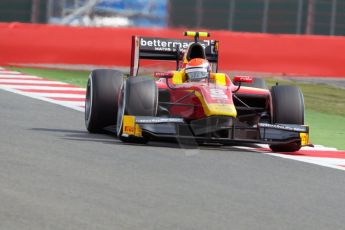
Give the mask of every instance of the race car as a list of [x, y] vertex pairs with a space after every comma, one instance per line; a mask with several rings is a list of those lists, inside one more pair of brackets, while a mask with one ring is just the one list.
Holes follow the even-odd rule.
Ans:
[[[198, 144], [213, 143], [228, 145], [233, 145], [239, 143], [261, 143], [268, 144], [272, 151], [287, 152], [293, 152], [298, 150], [303, 146], [311, 145], [309, 141], [309, 127], [304, 124], [304, 102], [303, 95], [297, 86], [277, 85], [268, 89], [263, 79], [246, 76], [234, 76], [232, 80], [227, 74], [218, 72], [218, 61], [219, 41], [206, 39], [201, 41], [200, 37], [207, 38], [211, 35], [207, 32], [200, 32], [186, 31], [184, 35], [195, 39], [173, 39], [132, 36], [132, 44], [130, 73], [128, 77], [122, 72], [114, 69], [97, 69], [92, 71], [89, 77], [87, 85], [85, 111], [85, 122], [87, 130], [92, 133], [102, 132], [106, 127], [115, 127], [116, 133], [119, 139], [125, 142], [144, 143], [153, 140], [171, 141], [182, 140], [192, 140]], [[176, 62], [176, 69], [166, 72], [154, 72], [152, 77], [138, 76], [140, 61], [144, 59]]]

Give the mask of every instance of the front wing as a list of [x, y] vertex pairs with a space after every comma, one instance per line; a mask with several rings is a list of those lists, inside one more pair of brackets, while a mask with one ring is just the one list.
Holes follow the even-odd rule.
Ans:
[[[217, 117], [210, 117], [200, 122], [204, 126], [198, 126], [190, 122], [188, 123], [182, 118], [161, 117], [141, 116], [133, 116], [125, 115], [123, 119], [123, 126], [122, 135], [127, 137], [131, 136], [142, 137], [144, 136], [154, 140], [166, 140], [191, 139], [200, 142], [230, 144], [239, 143], [254, 143], [277, 144], [284, 144], [296, 142], [300, 142], [302, 146], [310, 146], [309, 139], [309, 127], [304, 125], [284, 124], [275, 124], [259, 123], [255, 125], [247, 125], [237, 121], [235, 118], [226, 117], [232, 120], [220, 119]], [[220, 130], [228, 130], [228, 135], [225, 137], [218, 137], [210, 134]]]

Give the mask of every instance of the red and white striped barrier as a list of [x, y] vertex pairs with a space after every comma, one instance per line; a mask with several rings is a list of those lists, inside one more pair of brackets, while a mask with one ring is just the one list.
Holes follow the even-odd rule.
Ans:
[[[0, 89], [2, 89], [22, 95], [60, 105], [79, 111], [84, 111], [85, 95], [86, 90], [82, 88], [63, 82], [54, 81], [35, 76], [22, 74], [22, 73], [14, 71], [8, 71], [0, 67]], [[259, 152], [268, 155], [314, 164], [345, 171], [345, 151], [339, 151], [334, 148], [328, 148], [318, 145], [314, 148], [308, 147], [303, 147], [300, 151], [292, 153], [273, 153], [269, 150], [267, 145], [261, 145], [260, 148], [237, 147], [239, 148]]]

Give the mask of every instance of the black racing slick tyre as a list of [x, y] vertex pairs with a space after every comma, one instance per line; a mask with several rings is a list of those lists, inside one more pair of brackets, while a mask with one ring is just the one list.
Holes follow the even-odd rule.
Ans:
[[118, 106], [118, 99], [119, 93], [124, 81], [125, 77], [123, 73], [117, 70], [107, 69], [97, 69], [92, 71], [89, 77], [87, 84], [85, 106], [85, 123], [86, 127], [89, 132], [94, 133], [102, 132], [103, 128], [108, 127], [106, 126], [116, 125], [116, 121]]
[[[288, 85], [281, 86], [273, 86], [271, 90], [272, 101], [273, 111], [273, 123], [289, 124], [293, 124], [304, 125], [304, 98], [302, 93], [299, 88], [300, 87], [294, 86], [286, 86]], [[291, 152], [298, 151], [301, 147], [301, 143], [290, 143], [288, 144], [270, 145], [271, 150], [275, 152]]]
[[158, 90], [155, 82], [153, 79], [144, 77], [129, 77], [126, 81], [121, 90], [119, 98], [117, 120], [117, 134], [120, 140], [125, 142], [144, 143], [148, 141], [148, 137], [126, 137], [122, 135], [123, 117], [124, 115], [141, 116], [156, 116], [158, 107]]

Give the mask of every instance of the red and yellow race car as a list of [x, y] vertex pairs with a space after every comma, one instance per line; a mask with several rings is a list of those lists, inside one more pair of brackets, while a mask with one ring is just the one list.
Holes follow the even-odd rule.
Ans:
[[[219, 41], [213, 40], [200, 40], [200, 37], [210, 37], [209, 33], [187, 31], [184, 36], [191, 36], [195, 40], [156, 38], [132, 36], [131, 66], [130, 76], [126, 77], [124, 73], [111, 69], [96, 69], [91, 72], [87, 85], [85, 113], [85, 123], [89, 132], [101, 132], [107, 127], [115, 127], [118, 138], [125, 142], [145, 143], [151, 140], [163, 140], [167, 141], [182, 140], [192, 140], [198, 143], [216, 143], [225, 144], [248, 143], [267, 143], [273, 151], [298, 151], [302, 146], [309, 145], [309, 127], [304, 124], [304, 101], [303, 96], [299, 88], [294, 86], [277, 85], [268, 90], [263, 79], [246, 76], [235, 76], [232, 80], [227, 74], [218, 72], [218, 57]], [[176, 61], [176, 69], [168, 72], [155, 72], [152, 77], [137, 77], [140, 64], [142, 59]]]

